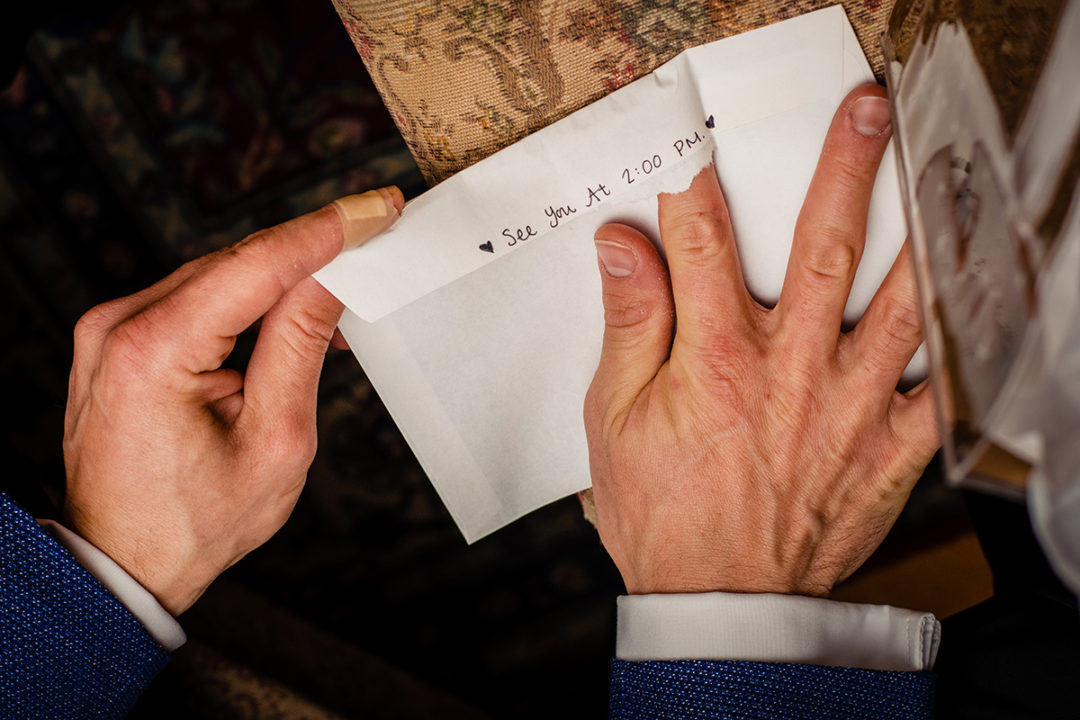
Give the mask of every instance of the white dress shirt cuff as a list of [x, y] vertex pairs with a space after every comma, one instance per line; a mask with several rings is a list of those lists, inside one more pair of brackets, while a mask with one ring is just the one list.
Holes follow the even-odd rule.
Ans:
[[107, 555], [88, 541], [53, 520], [39, 519], [39, 524], [74, 556], [76, 560], [116, 597], [141, 623], [153, 639], [171, 653], [186, 642], [186, 635], [176, 619], [160, 605], [154, 596], [129, 575]]
[[933, 668], [940, 639], [940, 624], [932, 614], [880, 605], [846, 603], [817, 598], [772, 594], [699, 593], [619, 596], [616, 657], [622, 660], [730, 660], [808, 664], [900, 671], [927, 671]]

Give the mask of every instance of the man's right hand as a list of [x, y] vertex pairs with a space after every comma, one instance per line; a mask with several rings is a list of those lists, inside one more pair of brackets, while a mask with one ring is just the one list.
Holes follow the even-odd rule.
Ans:
[[890, 529], [938, 442], [932, 397], [925, 383], [905, 394], [895, 387], [921, 340], [913, 270], [905, 247], [855, 330], [841, 332], [842, 314], [862, 252], [872, 185], [891, 131], [885, 90], [873, 84], [854, 90], [837, 110], [799, 218], [781, 297], [775, 309], [761, 308], [745, 289], [727, 209], [713, 167], [706, 168], [683, 193], [659, 197], [659, 221], [668, 267], [645, 237], [627, 226], [607, 225], [596, 232], [607, 324], [600, 364], [587, 397], [585, 411], [598, 529], [631, 594], [719, 591], [824, 595], [865, 561]]

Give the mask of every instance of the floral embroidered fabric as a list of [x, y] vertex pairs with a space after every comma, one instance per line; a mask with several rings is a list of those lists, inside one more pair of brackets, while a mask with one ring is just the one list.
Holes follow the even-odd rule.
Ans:
[[[827, 0], [758, 0], [754, 2], [725, 2], [721, 0], [618, 0], [545, 2], [462, 0], [431, 2], [424, 0], [333, 0], [352, 40], [426, 179], [432, 185], [656, 68], [686, 48], [773, 23], [833, 4]], [[879, 40], [888, 22], [889, 4], [880, 0], [842, 0], [844, 6], [876, 75], [882, 77], [883, 63]]]

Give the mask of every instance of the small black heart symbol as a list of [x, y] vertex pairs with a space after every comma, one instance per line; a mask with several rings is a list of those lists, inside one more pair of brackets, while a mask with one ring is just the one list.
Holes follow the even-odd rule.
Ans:
[[491, 241], [488, 241], [479, 245], [479, 249], [485, 252], [494, 253], [493, 245]]
[[712, 129], [715, 127], [715, 123], [714, 116], [710, 115], [706, 121], [705, 126], [710, 129]]

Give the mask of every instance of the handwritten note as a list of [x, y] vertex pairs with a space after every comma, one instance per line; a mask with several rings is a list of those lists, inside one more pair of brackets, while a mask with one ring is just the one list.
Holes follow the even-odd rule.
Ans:
[[[706, 164], [714, 163], [727, 199], [748, 288], [765, 302], [779, 293], [795, 220], [832, 115], [846, 91], [873, 77], [841, 8], [835, 7], [687, 51], [654, 72], [454, 176], [410, 203], [396, 227], [362, 247], [345, 253], [316, 277], [346, 304], [343, 333], [467, 539], [473, 541], [529, 511], [590, 485], [582, 412], [583, 398], [596, 366], [604, 327], [593, 235], [600, 223], [618, 221], [634, 225], [658, 243], [656, 193], [680, 191]], [[859, 316], [906, 236], [891, 152], [875, 185], [866, 249], [847, 313]]]
[[[618, 200], [620, 192], [640, 180], [647, 180], [654, 172], [658, 175], [663, 166], [665, 152], [669, 157], [669, 165], [672, 157], [680, 159], [689, 155], [699, 143], [707, 143], [711, 148], [712, 142], [695, 129], [692, 136], [676, 138], [670, 148], [656, 152], [631, 165], [623, 167], [617, 180], [585, 185], [577, 195], [577, 204], [570, 203], [550, 204], [542, 211], [547, 220], [547, 227], [553, 230], [565, 225], [578, 211], [578, 206], [588, 209], [594, 208], [613, 196]], [[505, 247], [511, 248], [532, 238], [538, 237], [543, 230], [542, 225], [538, 224], [541, 230], [534, 229], [532, 224], [527, 224], [522, 227], [504, 227], [500, 234], [505, 240]], [[489, 247], [480, 246], [487, 252], [494, 252]]]
[[654, 197], [659, 179], [687, 184], [683, 166], [699, 169], [708, 161], [715, 146], [713, 132], [706, 127], [707, 117], [686, 69], [674, 67], [636, 82], [449, 179], [411, 203], [398, 225], [360, 250], [348, 252], [316, 276], [354, 312], [372, 322], [515, 250], [541, 241], [549, 233], [560, 232], [610, 206]]

